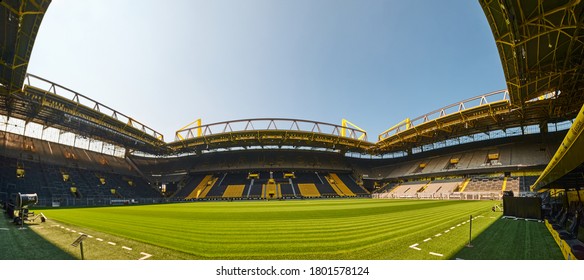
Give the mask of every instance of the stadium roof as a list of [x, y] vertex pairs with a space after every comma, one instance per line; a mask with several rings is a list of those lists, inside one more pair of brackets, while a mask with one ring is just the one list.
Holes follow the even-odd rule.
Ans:
[[584, 47], [584, 33], [582, 29], [584, 18], [584, 2], [579, 0], [532, 1], [511, 0], [479, 0], [493, 33], [500, 56], [510, 96], [511, 103], [520, 110], [524, 109], [527, 102], [551, 92], [557, 92], [559, 97], [549, 104], [549, 110], [557, 113], [568, 119], [575, 117], [584, 102], [584, 71], [583, 67]]
[[367, 133], [360, 129], [351, 127], [307, 120], [274, 118], [237, 120], [197, 126], [177, 131], [177, 140], [167, 145], [175, 152], [200, 152], [204, 150], [213, 150], [222, 148], [262, 146], [280, 146], [324, 148], [343, 152], [351, 152], [366, 153], [374, 144], [367, 141]]
[[[559, 1], [479, 0], [482, 6], [493, 33], [501, 59], [508, 87], [508, 90], [483, 95], [453, 104], [411, 120], [407, 119], [379, 135], [379, 142], [375, 148], [375, 153], [409, 150], [414, 147], [467, 135], [501, 129], [538, 124], [545, 130], [545, 124], [549, 122], [559, 122], [575, 118], [580, 108], [584, 103], [584, 70], [583, 66], [584, 50], [584, 35], [581, 30], [584, 25], [584, 4], [580, 0], [572, 1], [565, 0]], [[506, 94], [502, 97], [498, 97], [502, 93]]]
[[[27, 122], [31, 121], [122, 145], [126, 148], [156, 155], [236, 147], [263, 146], [304, 146], [363, 153], [380, 154], [409, 150], [424, 145], [457, 137], [537, 124], [545, 130], [547, 122], [556, 122], [573, 119], [584, 102], [582, 68], [582, 59], [584, 52], [584, 39], [581, 34], [584, 4], [579, 1], [496, 1], [480, 0], [498, 47], [509, 89], [474, 97], [442, 108], [412, 120], [408, 119], [379, 135], [377, 143], [367, 142], [366, 133], [360, 129], [318, 122], [288, 119], [259, 119], [230, 121], [189, 128], [182, 131], [185, 136], [167, 145], [160, 133], [109, 107], [62, 86], [32, 75], [26, 76], [26, 68], [38, 28], [50, 1], [0, 1], [0, 14], [5, 34], [0, 45], [2, 58], [0, 80], [4, 89], [0, 95], [0, 114], [21, 118]], [[25, 83], [25, 78], [43, 81], [46, 87]], [[235, 125], [244, 125], [244, 128], [234, 129]], [[263, 121], [265, 126], [256, 126]], [[68, 98], [63, 93], [73, 95]]]
[[[584, 103], [584, 70], [583, 66], [584, 50], [584, 34], [581, 29], [584, 25], [584, 2], [563, 0], [559, 1], [479, 0], [491, 27], [500, 56], [508, 87], [508, 91], [501, 91], [476, 97], [447, 106], [411, 120], [407, 119], [379, 135], [379, 141], [374, 152], [380, 153], [412, 149], [410, 148], [457, 137], [499, 129], [503, 130], [514, 127], [539, 124], [545, 131], [545, 124], [549, 122], [559, 122], [575, 118], [580, 108]], [[503, 92], [507, 94], [503, 98], [495, 96]], [[479, 99], [481, 104], [468, 104]]]
[[532, 190], [536, 191], [547, 188], [559, 188], [563, 189], [580, 188], [584, 185], [584, 157], [582, 157], [582, 151], [584, 151], [584, 106], [583, 106], [569, 131], [552, 159], [544, 171], [531, 188]]
[[[162, 135], [156, 131], [124, 114], [94, 100], [67, 88], [28, 73], [23, 90], [14, 93], [12, 115], [28, 122], [33, 121], [48, 126], [74, 132], [79, 135], [98, 139], [103, 141], [117, 143], [128, 149], [137, 150], [153, 154], [165, 153], [165, 143]], [[0, 113], [6, 112], [0, 108]]]
[[527, 102], [521, 111], [514, 107], [509, 99], [509, 94], [507, 90], [498, 91], [478, 96], [449, 105], [413, 119], [407, 119], [398, 124], [379, 135], [378, 142], [372, 151], [377, 154], [399, 151], [406, 151], [413, 148], [437, 142], [480, 133], [487, 133], [491, 131], [534, 125], [539, 125], [545, 131], [547, 122], [554, 123], [569, 120], [564, 118], [561, 112], [550, 110], [551, 104], [556, 101], [558, 97], [555, 93], [547, 94], [544, 98], [540, 98]]
[[[51, 1], [47, 0], [34, 1], [30, 0], [0, 0], [0, 7], [0, 58], [0, 114], [21, 119], [27, 122], [35, 122], [47, 127], [53, 127], [67, 131], [71, 131], [79, 135], [119, 144], [129, 149], [138, 150], [154, 154], [164, 153], [164, 142], [161, 134], [131, 118], [91, 99], [57, 84], [26, 73], [35, 39], [44, 15]], [[42, 83], [47, 88], [41, 88], [36, 84], [31, 84], [31, 80]], [[67, 92], [71, 97], [64, 97]]]
[[548, 109], [551, 118], [576, 119], [562, 144], [536, 183], [532, 186], [532, 190], [539, 190], [543, 188], [567, 188], [578, 187], [584, 184], [584, 170], [581, 153], [584, 148], [584, 139], [582, 132], [584, 125], [584, 93], [584, 30], [584, 2], [579, 0], [533, 1], [506, 0], [479, 0], [493, 33], [503, 66], [512, 105], [520, 112], [524, 112], [532, 104], [544, 99], [549, 100]]
[[35, 39], [41, 22], [51, 0], [39, 0], [35, 1], [29, 0], [2, 0], [0, 3], [0, 85], [0, 94], [5, 94], [20, 90], [22, 87]]

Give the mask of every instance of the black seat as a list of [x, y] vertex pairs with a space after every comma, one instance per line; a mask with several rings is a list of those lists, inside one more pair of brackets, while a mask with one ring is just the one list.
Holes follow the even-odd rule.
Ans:
[[563, 213], [561, 217], [556, 223], [552, 223], [552, 228], [557, 231], [565, 229], [566, 224], [568, 219], [568, 211], [566, 208]]
[[566, 208], [561, 208], [554, 216], [547, 220], [551, 224], [557, 223], [559, 221], [566, 210]]
[[568, 240], [577, 239], [578, 235], [578, 227], [579, 229], [580, 218], [581, 214], [577, 211], [576, 211], [571, 223], [567, 230], [558, 230], [559, 237], [563, 240]]

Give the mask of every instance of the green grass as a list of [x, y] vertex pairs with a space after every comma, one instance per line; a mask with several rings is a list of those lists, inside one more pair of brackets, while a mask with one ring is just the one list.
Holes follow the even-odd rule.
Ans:
[[43, 228], [43, 225], [27, 226], [22, 229], [10, 222], [6, 215], [0, 213], [0, 260], [24, 260], [31, 259], [54, 260], [64, 260], [75, 259], [74, 256], [64, 251], [57, 246], [38, 235], [39, 234], [30, 227]]
[[472, 242], [473, 248], [465, 248], [455, 256], [458, 258], [477, 260], [554, 260], [563, 259], [563, 256], [552, 236], [550, 234], [544, 223], [531, 221], [507, 219], [499, 219]]
[[[461, 225], [471, 214], [478, 218], [473, 221], [473, 234], [477, 236], [500, 217], [500, 213], [490, 212], [493, 201], [443, 201], [346, 199], [342, 200], [264, 201], [190, 203], [177, 204], [117, 207], [63, 209], [46, 209], [42, 210], [49, 219], [58, 223], [44, 228], [45, 232], [38, 232], [57, 244], [62, 244], [63, 250], [78, 255], [78, 249], [66, 247], [77, 235], [59, 227], [66, 227], [102, 238], [104, 242], [98, 242], [93, 238], [86, 241], [88, 258], [100, 259], [139, 258], [138, 251], [152, 253], [152, 259], [409, 259], [451, 259], [468, 241], [468, 224]], [[132, 247], [133, 251], [121, 250], [120, 246]], [[417, 243], [421, 251], [409, 247]], [[117, 245], [107, 245], [106, 241], [113, 242]], [[431, 251], [443, 256], [430, 255]]]
[[[0, 259], [65, 259], [80, 258], [79, 248], [70, 245], [82, 232], [91, 236], [84, 241], [85, 258], [110, 260], [121, 259], [134, 260], [144, 257], [143, 252], [152, 255], [149, 259], [340, 259], [409, 259], [416, 260], [455, 259], [563, 259], [559, 249], [542, 223], [501, 219], [501, 212], [491, 212], [492, 201], [445, 201], [401, 200], [342, 199], [336, 200], [210, 202], [156, 205], [88, 208], [34, 209], [43, 212], [49, 219], [45, 224], [28, 224], [25, 230], [20, 230], [4, 218], [0, 219]], [[473, 221], [473, 248], [467, 249], [469, 229], [468, 219], [471, 214], [475, 217]]]

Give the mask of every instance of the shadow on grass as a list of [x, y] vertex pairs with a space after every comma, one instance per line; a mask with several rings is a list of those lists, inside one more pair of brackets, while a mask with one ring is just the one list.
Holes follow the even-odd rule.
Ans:
[[0, 215], [0, 260], [71, 260], [77, 258], [64, 251], [42, 237], [32, 230], [35, 227], [41, 227], [46, 226], [42, 223], [36, 224], [25, 224], [22, 228], [12, 223], [3, 211]]
[[473, 248], [465, 247], [455, 255], [455, 258], [473, 260], [564, 260], [563, 256], [559, 248], [551, 235], [543, 223], [532, 221], [508, 219], [499, 219], [472, 241]]

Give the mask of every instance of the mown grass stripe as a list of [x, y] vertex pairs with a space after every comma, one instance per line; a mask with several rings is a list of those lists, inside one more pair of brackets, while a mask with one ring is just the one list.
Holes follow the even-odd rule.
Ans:
[[293, 259], [349, 258], [371, 257], [375, 259], [399, 258], [413, 254], [398, 248], [398, 244], [412, 244], [425, 238], [432, 233], [441, 232], [471, 215], [480, 214], [490, 209], [492, 202], [446, 201], [403, 201], [357, 199], [353, 200], [329, 200], [269, 202], [207, 203], [192, 203], [121, 207], [67, 209], [48, 209], [45, 214], [51, 218], [79, 228], [86, 228], [191, 254], [200, 258], [231, 259], [289, 258]]

